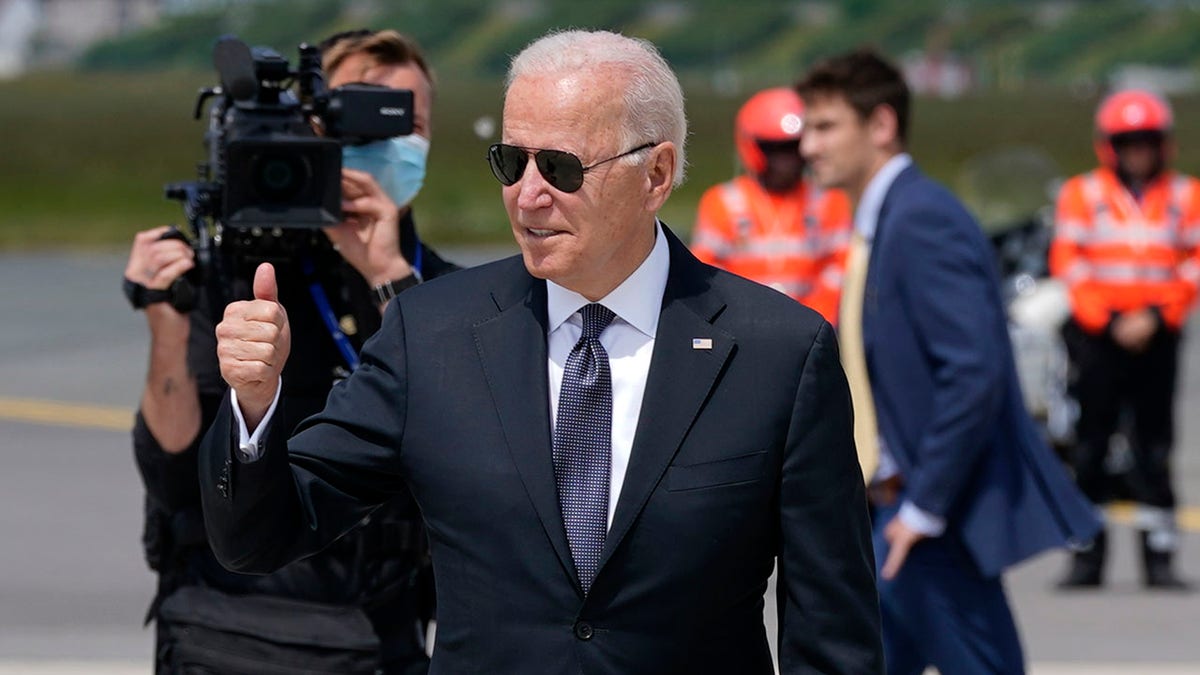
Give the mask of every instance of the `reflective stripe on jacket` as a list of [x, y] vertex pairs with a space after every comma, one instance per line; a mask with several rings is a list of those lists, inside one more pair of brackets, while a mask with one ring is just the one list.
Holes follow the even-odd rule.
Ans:
[[692, 252], [703, 261], [774, 288], [815, 309], [832, 323], [836, 323], [843, 268], [851, 230], [851, 210], [848, 198], [839, 190], [823, 190], [802, 180], [792, 191], [782, 195], [770, 194], [752, 177], [740, 176], [731, 181], [710, 187], [701, 198], [691, 244]]
[[1181, 329], [1200, 285], [1200, 180], [1168, 171], [1148, 185], [1140, 200], [1136, 199], [1109, 168], [1101, 168], [1073, 178], [1063, 185], [1057, 203], [1055, 236], [1050, 251], [1050, 272], [1068, 283], [1074, 319], [1089, 332], [1103, 332], [1116, 314], [1156, 307], [1169, 328]]

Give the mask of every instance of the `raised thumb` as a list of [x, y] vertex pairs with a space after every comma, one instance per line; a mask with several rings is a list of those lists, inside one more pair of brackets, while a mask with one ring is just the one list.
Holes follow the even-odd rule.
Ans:
[[254, 298], [258, 300], [266, 300], [274, 302], [278, 302], [278, 290], [273, 266], [269, 263], [261, 263], [257, 268], [253, 284], [253, 290]]

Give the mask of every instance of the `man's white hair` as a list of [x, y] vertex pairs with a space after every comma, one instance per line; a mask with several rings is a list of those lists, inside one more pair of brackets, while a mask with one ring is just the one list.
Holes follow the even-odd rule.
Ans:
[[[512, 60], [505, 85], [505, 92], [517, 78], [559, 75], [602, 69], [625, 72], [624, 92], [625, 114], [620, 135], [624, 151], [649, 142], [672, 141], [678, 151], [673, 182], [677, 187], [685, 177], [687, 124], [682, 89], [676, 76], [654, 45], [646, 40], [605, 31], [565, 30], [552, 32], [532, 42]], [[633, 155], [625, 160], [636, 162], [641, 155]]]

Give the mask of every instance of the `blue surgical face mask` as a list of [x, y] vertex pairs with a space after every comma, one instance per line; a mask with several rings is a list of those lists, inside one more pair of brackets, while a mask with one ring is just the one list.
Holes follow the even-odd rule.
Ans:
[[370, 173], [398, 207], [403, 208], [412, 202], [422, 186], [430, 143], [428, 139], [416, 134], [409, 134], [362, 145], [343, 147], [343, 167]]

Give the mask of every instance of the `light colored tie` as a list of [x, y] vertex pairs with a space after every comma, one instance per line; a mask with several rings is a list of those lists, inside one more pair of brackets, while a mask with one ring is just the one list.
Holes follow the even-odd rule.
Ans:
[[860, 464], [866, 481], [870, 481], [879, 463], [879, 449], [877, 420], [865, 355], [862, 319], [870, 246], [863, 236], [855, 231], [851, 241], [844, 278], [839, 315], [839, 343], [843, 366], [848, 380], [854, 411], [854, 437]]

